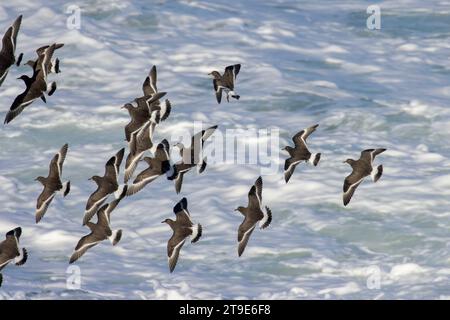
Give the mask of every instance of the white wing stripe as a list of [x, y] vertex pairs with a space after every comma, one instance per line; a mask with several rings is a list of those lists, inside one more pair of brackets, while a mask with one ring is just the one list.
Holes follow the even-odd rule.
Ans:
[[241, 240], [240, 242], [239, 240], [239, 243], [243, 242], [246, 238], [249, 233], [256, 227], [256, 223], [254, 226], [245, 232]]
[[354, 186], [361, 182], [363, 182], [361, 181], [365, 178], [362, 178], [355, 183], [349, 186], [348, 190], [343, 194], [345, 194], [349, 193]]

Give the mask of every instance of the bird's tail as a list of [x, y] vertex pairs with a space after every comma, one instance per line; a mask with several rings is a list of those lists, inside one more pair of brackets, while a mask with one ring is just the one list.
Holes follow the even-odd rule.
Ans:
[[56, 90], [57, 88], [56, 82], [52, 82], [52, 83], [48, 85], [47, 92], [48, 90], [48, 96], [52, 96]]
[[171, 104], [169, 100], [167, 98], [161, 105], [161, 121], [162, 121], [166, 120], [169, 116], [171, 111]]
[[0, 272], [0, 288], [2, 286], [3, 278], [3, 276]]
[[114, 247], [120, 240], [122, 236], [122, 230], [120, 229], [118, 230], [116, 230], [112, 231], [112, 235], [109, 238], [109, 239]]
[[18, 255], [15, 259], [15, 263], [17, 266], [21, 266], [23, 265], [27, 262], [28, 258], [28, 252], [25, 248], [21, 248], [19, 256]]
[[309, 163], [315, 166], [319, 163], [321, 155], [321, 153], [314, 154], [313, 152], [310, 157], [308, 161], [309, 161]]
[[63, 187], [61, 191], [64, 197], [65, 197], [69, 194], [71, 186], [70, 181], [68, 181], [63, 184]]
[[377, 182], [381, 177], [383, 172], [383, 167], [384, 166], [380, 165], [378, 167], [373, 169], [371, 173], [371, 175], [373, 182]]
[[228, 92], [228, 96], [229, 96], [233, 98], [238, 100], [240, 99], [240, 95], [236, 94], [236, 92], [234, 91], [230, 91]]
[[262, 220], [260, 222], [260, 228], [263, 229], [267, 228], [270, 224], [272, 220], [272, 213], [270, 209], [266, 206], [265, 208], [266, 210], [267, 211], [263, 212], [264, 216]]
[[202, 228], [201, 224], [197, 224], [192, 227], [192, 238], [191, 243], [195, 243], [199, 240], [202, 235]]
[[59, 66], [59, 60], [57, 57], [53, 62], [52, 60], [51, 72], [55, 73], [59, 73], [61, 72]]

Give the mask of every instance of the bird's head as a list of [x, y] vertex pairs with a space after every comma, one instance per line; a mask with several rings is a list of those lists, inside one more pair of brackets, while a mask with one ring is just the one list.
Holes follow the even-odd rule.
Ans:
[[19, 80], [23, 80], [25, 83], [26, 84], [30, 83], [31, 79], [30, 77], [26, 75], [23, 75], [17, 78]]
[[132, 110], [130, 109], [134, 108], [132, 104], [131, 103], [128, 103], [124, 104], [121, 108], [121, 109]]
[[356, 161], [352, 159], [345, 159], [347, 160], [343, 161], [343, 163], [347, 163], [347, 164], [351, 165]]
[[214, 79], [220, 79], [221, 77], [220, 73], [217, 71], [213, 71], [207, 75], [211, 75]]
[[169, 225], [171, 225], [173, 222], [173, 220], [169, 219], [166, 219], [160, 223], [165, 223]]
[[241, 206], [239, 206], [239, 207], [234, 210], [236, 211], [240, 211], [238, 212], [244, 213], [244, 212], [246, 208]]
[[97, 182], [100, 181], [101, 177], [96, 175], [92, 176], [92, 177], [87, 180], [89, 180]]
[[30, 76], [25, 75], [22, 75], [16, 79], [23, 80], [24, 80], [24, 81], [30, 78], [28, 77]]
[[45, 178], [41, 176], [37, 176], [39, 177], [35, 178], [35, 181], [39, 181], [40, 183], [44, 184], [45, 180]]

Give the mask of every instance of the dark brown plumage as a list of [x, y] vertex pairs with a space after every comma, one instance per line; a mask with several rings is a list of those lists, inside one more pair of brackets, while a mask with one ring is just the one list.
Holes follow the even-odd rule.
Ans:
[[284, 174], [286, 183], [288, 182], [292, 175], [296, 167], [301, 161], [310, 162], [316, 167], [320, 159], [321, 154], [311, 154], [306, 143], [306, 139], [308, 138], [310, 134], [314, 132], [318, 126], [318, 124], [311, 127], [305, 129], [299, 132], [293, 137], [294, 148], [287, 146], [282, 150], [286, 150], [289, 154], [290, 158], [286, 159], [284, 167]]
[[143, 160], [147, 163], [149, 167], [138, 174], [132, 185], [131, 184], [128, 188], [127, 196], [133, 195], [143, 189], [146, 185], [150, 183], [156, 179], [160, 176], [171, 170], [170, 162], [169, 147], [169, 143], [165, 138], [157, 147], [155, 154], [155, 157], [144, 157]]
[[185, 242], [186, 238], [190, 236], [192, 237], [191, 243], [194, 243], [198, 241], [202, 235], [202, 226], [199, 224], [194, 225], [191, 219], [190, 214], [187, 208], [187, 200], [188, 199], [184, 198], [175, 205], [173, 210], [176, 216], [176, 220], [166, 219], [161, 223], [166, 223], [170, 226], [173, 231], [172, 237], [168, 240], [167, 249], [169, 268], [170, 272], [173, 272], [177, 263], [180, 251]]
[[[6, 235], [6, 239], [0, 243], [0, 271], [8, 265], [9, 263], [14, 262], [18, 266], [24, 265], [28, 258], [28, 251], [24, 248], [19, 248], [19, 243], [20, 237], [22, 233], [22, 229], [19, 227], [9, 231]], [[0, 272], [0, 288], [2, 284], [3, 277]]]
[[191, 139], [191, 143], [189, 147], [186, 147], [181, 143], [174, 144], [179, 148], [180, 155], [182, 159], [177, 163], [173, 167], [173, 175], [168, 178], [171, 180], [175, 180], [175, 189], [178, 194], [181, 190], [183, 179], [184, 174], [197, 165], [199, 168], [199, 173], [202, 173], [205, 169], [207, 164], [206, 159], [202, 158], [202, 152], [204, 144], [209, 137], [214, 133], [218, 126], [216, 125], [199, 132], [194, 135]]
[[19, 78], [25, 82], [26, 90], [16, 97], [7, 114], [4, 123], [6, 124], [10, 122], [15, 118], [28, 106], [37, 99], [40, 98], [46, 103], [45, 93], [51, 96], [56, 89], [56, 84], [54, 81], [49, 87], [47, 84], [47, 74], [46, 67], [42, 67], [50, 63], [56, 44], [54, 44], [45, 50], [42, 59], [37, 60], [33, 68], [33, 74], [31, 78], [26, 75], [23, 75]]
[[270, 224], [272, 220], [272, 213], [270, 209], [266, 206], [264, 212], [262, 208], [262, 192], [263, 184], [262, 179], [263, 178], [259, 177], [251, 188], [248, 194], [248, 203], [247, 207], [240, 206], [235, 210], [241, 212], [244, 216], [244, 220], [241, 224], [238, 229], [238, 253], [239, 257], [242, 255], [246, 247], [250, 237], [258, 221], [260, 222], [260, 228], [263, 229], [267, 228]]
[[151, 119], [145, 123], [143, 127], [136, 131], [131, 134], [131, 138], [129, 144], [129, 153], [127, 157], [125, 165], [124, 181], [126, 184], [132, 176], [139, 162], [142, 158], [145, 152], [150, 150], [153, 146], [153, 134], [156, 127], [159, 123], [161, 118], [160, 115], [160, 111], [154, 111], [152, 114]]
[[[105, 166], [105, 172], [103, 177], [95, 175], [88, 180], [93, 180], [97, 185], [97, 189], [91, 194], [87, 202], [86, 207], [85, 214], [83, 220], [83, 225], [87, 224], [87, 223], [93, 216], [97, 211], [98, 208], [105, 202], [109, 195], [114, 193], [119, 190], [119, 186], [118, 179], [120, 168], [123, 158], [125, 149], [123, 148], [112, 157], [108, 161]], [[121, 189], [118, 196], [116, 194], [116, 198], [120, 195]]]
[[361, 152], [361, 156], [358, 160], [348, 159], [343, 162], [349, 164], [352, 168], [352, 173], [348, 176], [345, 179], [343, 187], [343, 202], [345, 207], [349, 203], [356, 189], [367, 176], [371, 175], [374, 182], [377, 182], [381, 176], [383, 171], [383, 166], [379, 165], [375, 170], [373, 167], [373, 162], [376, 156], [383, 152], [387, 150], [383, 148], [377, 149], [368, 149]]
[[171, 103], [167, 98], [163, 104], [160, 103], [160, 99], [166, 95], [166, 92], [158, 92], [157, 85], [157, 73], [156, 66], [152, 66], [152, 67], [142, 86], [143, 96], [136, 98], [132, 103], [128, 103], [121, 107], [128, 110], [131, 119], [125, 128], [126, 141], [130, 141], [132, 133], [141, 129], [147, 121], [151, 120], [151, 116], [154, 111], [159, 111], [160, 121], [166, 120], [170, 114], [171, 110]]
[[[36, 60], [30, 60], [25, 64], [33, 68], [35, 68], [39, 70], [40, 68], [45, 67], [46, 76], [47, 75], [51, 73], [60, 73], [59, 63], [59, 59], [57, 58], [54, 60], [45, 59], [45, 54], [46, 52], [50, 47], [50, 45], [46, 45], [37, 49], [36, 52], [37, 56], [38, 56]], [[61, 48], [65, 45], [62, 43], [55, 44], [57, 43], [54, 44], [54, 50], [56, 50]], [[43, 63], [44, 61], [45, 60], [45, 64]]]
[[51, 202], [55, 196], [58, 191], [62, 191], [64, 198], [70, 191], [70, 181], [68, 181], [63, 184], [61, 178], [62, 174], [63, 164], [67, 154], [68, 148], [68, 144], [65, 144], [60, 150], [53, 158], [50, 163], [49, 168], [49, 173], [47, 177], [38, 176], [35, 180], [40, 182], [44, 187], [43, 191], [42, 191], [37, 200], [36, 211], [35, 215], [36, 217], [36, 224], [42, 219], [46, 212]]
[[231, 65], [226, 67], [223, 76], [217, 71], [212, 71], [209, 75], [213, 75], [213, 85], [216, 95], [217, 102], [221, 104], [222, 93], [224, 90], [226, 94], [226, 98], [228, 102], [230, 97], [240, 100], [240, 96], [236, 94], [234, 90], [235, 86], [236, 79], [241, 67], [240, 63], [235, 65]]
[[70, 259], [69, 263], [72, 263], [78, 260], [81, 256], [85, 254], [87, 250], [93, 247], [102, 241], [109, 239], [114, 247], [118, 243], [122, 236], [122, 231], [121, 229], [114, 231], [112, 231], [110, 223], [110, 215], [111, 213], [125, 196], [127, 191], [127, 186], [124, 186], [120, 196], [116, 199], [110, 203], [102, 206], [97, 212], [97, 223], [93, 223], [89, 221], [86, 223], [87, 227], [91, 230], [91, 233], [81, 238], [77, 244], [75, 250]]
[[[16, 52], [17, 37], [20, 27], [22, 19], [22, 15], [21, 14], [7, 30], [4, 35], [2, 39], [2, 48], [0, 52], [0, 87], [5, 80], [8, 73], [10, 67], [16, 63], [15, 50]], [[17, 65], [19, 65], [22, 58], [22, 53], [17, 60]]]
[[152, 66], [152, 67], [142, 86], [142, 91], [143, 89], [144, 96], [151, 96], [158, 92], [157, 87], [157, 71], [156, 66]]
[[[145, 123], [151, 119], [151, 115], [153, 111], [160, 111], [161, 121], [165, 120], [169, 115], [171, 110], [171, 106], [169, 100], [166, 100], [164, 109], [161, 108], [159, 101], [166, 93], [164, 92], [160, 92], [150, 96], [146, 96], [134, 99], [134, 103], [129, 103], [125, 104], [122, 108], [127, 109], [131, 119], [129, 123], [125, 127], [125, 132], [126, 140], [130, 142], [131, 134], [137, 131], [143, 127]], [[155, 106], [156, 103], [159, 106]]]

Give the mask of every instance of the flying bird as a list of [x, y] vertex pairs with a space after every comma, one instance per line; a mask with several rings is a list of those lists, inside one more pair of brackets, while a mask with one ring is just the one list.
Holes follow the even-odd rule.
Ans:
[[[165, 138], [157, 147], [154, 158], [150, 157], [144, 157], [143, 160], [148, 164], [148, 168], [139, 173], [131, 185], [128, 186], [127, 196], [133, 195], [143, 189], [147, 185], [156, 179], [160, 176], [172, 170], [172, 168], [170, 164], [169, 145], [168, 141]], [[169, 172], [168, 175], [172, 175]]]
[[97, 212], [97, 223], [89, 222], [91, 221], [86, 222], [86, 226], [92, 231], [87, 235], [82, 237], [77, 244], [69, 262], [70, 264], [76, 261], [91, 248], [103, 241], [109, 239], [114, 247], [119, 242], [122, 236], [122, 229], [112, 231], [110, 223], [110, 217], [111, 213], [117, 206], [121, 200], [125, 197], [127, 189], [125, 185], [118, 199], [115, 200], [108, 204], [104, 204]]
[[88, 179], [93, 181], [97, 184], [97, 188], [90, 196], [87, 202], [84, 216], [83, 221], [83, 225], [86, 225], [87, 223], [93, 216], [97, 211], [98, 208], [105, 202], [109, 195], [114, 193], [116, 198], [118, 198], [122, 192], [122, 190], [119, 186], [118, 179], [120, 168], [124, 155], [125, 148], [121, 148], [113, 157], [111, 157], [108, 161], [105, 166], [105, 172], [103, 177], [95, 175]]
[[300, 131], [296, 134], [292, 139], [294, 143], [295, 147], [286, 146], [283, 150], [285, 150], [290, 154], [290, 158], [286, 159], [284, 167], [284, 174], [286, 183], [288, 182], [294, 172], [295, 169], [298, 164], [303, 161], [308, 162], [316, 166], [317, 166], [321, 156], [321, 153], [313, 154], [310, 152], [306, 143], [306, 140], [310, 134], [314, 132], [318, 126], [318, 124]]
[[248, 194], [248, 203], [247, 207], [239, 206], [235, 211], [241, 212], [244, 217], [244, 220], [241, 224], [238, 229], [238, 253], [239, 257], [242, 255], [246, 247], [250, 237], [252, 233], [255, 228], [257, 221], [261, 229], [267, 228], [270, 224], [272, 220], [272, 213], [270, 209], [266, 206], [264, 211], [262, 207], [262, 192], [263, 184], [262, 179], [263, 178], [259, 177], [251, 188]]
[[19, 56], [16, 61], [15, 53], [16, 49], [17, 37], [20, 27], [22, 19], [22, 15], [21, 14], [7, 30], [2, 39], [2, 48], [0, 52], [0, 87], [5, 79], [8, 73], [10, 67], [16, 63], [17, 66], [19, 66], [23, 56], [22, 52]]
[[4, 123], [6, 124], [12, 121], [16, 117], [28, 106], [37, 99], [40, 98], [46, 103], [45, 93], [51, 96], [56, 89], [56, 83], [47, 84], [47, 74], [45, 66], [50, 61], [55, 49], [55, 44], [45, 50], [44, 57], [41, 62], [38, 59], [35, 63], [33, 70], [33, 74], [31, 78], [26, 75], [23, 75], [18, 78], [25, 82], [26, 90], [16, 97], [7, 114]]
[[129, 144], [129, 153], [127, 157], [125, 167], [124, 181], [126, 184], [132, 176], [139, 162], [142, 158], [145, 152], [153, 148], [153, 134], [156, 126], [160, 121], [160, 112], [158, 111], [153, 112], [150, 120], [146, 122], [142, 128], [136, 131], [131, 134], [131, 138]]
[[[60, 73], [59, 60], [58, 58], [49, 60], [45, 58], [46, 52], [50, 47], [50, 45], [46, 45], [41, 47], [36, 50], [36, 53], [38, 57], [36, 60], [29, 60], [26, 64], [34, 69], [36, 65], [36, 69], [42, 68], [43, 66], [45, 67], [46, 73], [47, 75], [51, 73]], [[56, 50], [61, 48], [65, 45], [62, 43], [57, 43], [59, 44], [54, 44], [55, 46], [54, 50]], [[45, 66], [43, 63], [45, 59]]]
[[180, 251], [186, 240], [186, 238], [191, 237], [191, 243], [195, 243], [199, 240], [202, 235], [202, 226], [199, 224], [195, 224], [192, 222], [190, 214], [187, 208], [187, 200], [188, 199], [184, 198], [175, 205], [173, 210], [176, 216], [176, 220], [169, 219], [165, 219], [162, 223], [167, 223], [171, 228], [173, 232], [172, 236], [169, 240], [167, 245], [167, 249], [169, 269], [172, 274], [176, 266], [180, 252]]
[[157, 72], [156, 67], [154, 64], [151, 69], [142, 86], [142, 91], [143, 89], [144, 96], [151, 96], [157, 93], [158, 93], [157, 86]]
[[179, 148], [180, 155], [182, 159], [177, 163], [173, 167], [173, 174], [169, 176], [169, 180], [175, 180], [175, 189], [178, 194], [181, 190], [183, 179], [184, 174], [197, 165], [199, 173], [202, 173], [205, 169], [207, 164], [205, 158], [202, 159], [202, 152], [204, 144], [209, 137], [214, 133], [218, 126], [216, 125], [199, 132], [192, 136], [191, 141], [191, 145], [188, 147], [184, 146], [180, 141], [174, 145]]
[[[6, 239], [0, 243], [0, 271], [8, 265], [9, 263], [14, 262], [18, 266], [25, 264], [28, 258], [28, 253], [26, 249], [19, 247], [19, 240], [23, 230], [19, 227], [18, 227], [6, 233]], [[3, 277], [0, 272], [0, 288], [2, 284]]]
[[345, 179], [343, 187], [343, 202], [345, 207], [349, 203], [356, 189], [366, 177], [371, 175], [373, 182], [377, 182], [382, 175], [383, 171], [383, 166], [381, 165], [375, 168], [373, 166], [373, 162], [376, 156], [387, 150], [383, 148], [378, 149], [368, 149], [361, 152], [361, 156], [358, 160], [348, 159], [343, 162], [348, 163], [352, 168], [352, 173], [348, 176]]
[[159, 94], [157, 87], [157, 73], [156, 66], [152, 66], [152, 67], [142, 86], [142, 89], [145, 96], [135, 99], [138, 105], [143, 103], [145, 101], [148, 107], [150, 114], [154, 111], [161, 110], [161, 121], [166, 120], [170, 113], [171, 105], [168, 99], [165, 100], [165, 104], [161, 105], [161, 104], [158, 98], [150, 103], [146, 102], [148, 97], [152, 97]]
[[158, 92], [157, 87], [157, 75], [156, 66], [153, 66], [151, 69], [142, 86], [143, 96], [134, 99], [134, 101], [126, 104], [121, 108], [127, 109], [131, 119], [125, 128], [126, 141], [130, 141], [132, 133], [140, 129], [145, 123], [151, 119], [151, 116], [154, 111], [160, 111], [160, 121], [165, 121], [171, 113], [171, 103], [167, 98], [161, 105], [160, 99], [166, 95], [166, 92]]
[[235, 91], [235, 87], [236, 79], [241, 67], [240, 63], [235, 65], [231, 65], [226, 67], [223, 76], [217, 71], [213, 71], [208, 74], [213, 76], [213, 84], [216, 95], [217, 102], [221, 104], [222, 93], [224, 90], [226, 94], [226, 98], [228, 102], [230, 97], [234, 98], [239, 101], [240, 97]]
[[[137, 98], [131, 103], [126, 103], [122, 108], [127, 110], [131, 118], [129, 123], [125, 127], [125, 135], [128, 142], [131, 140], [131, 135], [135, 132], [142, 128], [151, 118], [151, 106], [160, 99], [167, 93], [164, 92], [160, 92], [150, 96]], [[161, 121], [165, 120], [169, 115], [171, 110], [171, 106], [169, 100], [168, 99], [162, 107], [156, 108], [152, 111], [160, 111]]]
[[65, 198], [70, 191], [70, 181], [63, 183], [61, 178], [62, 174], [63, 166], [67, 153], [68, 149], [68, 144], [64, 144], [57, 154], [55, 154], [49, 165], [49, 173], [47, 177], [38, 176], [34, 181], [39, 181], [44, 187], [43, 191], [42, 191], [37, 200], [36, 211], [35, 215], [36, 217], [36, 224], [42, 219], [46, 212], [51, 202], [55, 196], [57, 192], [61, 192]]

